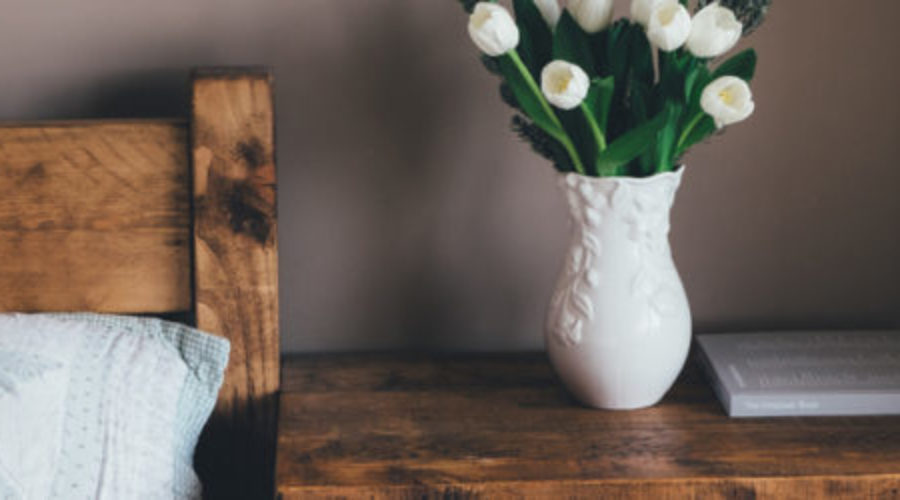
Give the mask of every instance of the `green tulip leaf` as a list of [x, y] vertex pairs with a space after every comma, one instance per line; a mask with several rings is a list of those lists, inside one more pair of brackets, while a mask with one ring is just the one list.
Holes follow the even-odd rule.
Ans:
[[686, 104], [691, 105], [695, 90], [700, 87], [700, 91], [708, 82], [709, 72], [705, 65], [699, 59], [693, 59], [684, 78], [684, 97]]
[[648, 105], [650, 101], [651, 91], [651, 86], [645, 83], [638, 81], [633, 81], [629, 98], [630, 108], [631, 112], [636, 123], [641, 123], [647, 120], [649, 115]]
[[723, 76], [735, 76], [748, 82], [753, 79], [755, 72], [757, 57], [756, 53], [754, 49], [746, 49], [727, 60], [720, 65], [713, 71], [712, 76], [713, 80]]
[[612, 142], [606, 150], [597, 156], [595, 167], [599, 175], [607, 176], [620, 174], [622, 168], [640, 155], [656, 142], [657, 135], [668, 122], [674, 119], [674, 109], [673, 105], [667, 105], [665, 109], [657, 114], [654, 118], [628, 131]]
[[606, 134], [610, 108], [615, 88], [615, 84], [614, 77], [610, 76], [605, 78], [595, 78], [591, 81], [591, 85], [589, 91], [585, 100], [585, 104], [596, 120], [602, 132]]
[[591, 78], [597, 76], [597, 71], [591, 51], [588, 36], [577, 23], [568, 11], [564, 10], [560, 17], [553, 36], [553, 48], [552, 55], [554, 59], [561, 59], [580, 66]]
[[642, 28], [632, 28], [630, 31], [631, 40], [630, 47], [630, 57], [631, 71], [635, 80], [644, 83], [648, 85], [652, 85], [654, 80], [654, 70], [653, 63], [652, 48], [646, 35]]
[[687, 136], [683, 143], [675, 154], [676, 159], [694, 145], [704, 140], [716, 132], [717, 128], [712, 117], [708, 115], [704, 115]]
[[540, 13], [533, 0], [513, 0], [513, 5], [516, 21], [520, 34], [520, 42], [517, 49], [522, 59], [535, 78], [539, 78], [540, 72], [545, 65], [550, 61], [552, 56], [553, 34]]
[[675, 100], [687, 104], [690, 97], [687, 87], [698, 67], [703, 66], [700, 60], [686, 53], [674, 52], [661, 52], [659, 56], [660, 78], [659, 85], [661, 97], [666, 100]]
[[676, 103], [670, 107], [670, 112], [663, 127], [659, 131], [655, 145], [656, 171], [661, 172], [669, 171], [674, 167], [675, 155], [674, 155], [680, 115], [684, 107]]
[[606, 50], [607, 48], [605, 75], [614, 76], [615, 86], [611, 107], [611, 116], [615, 118], [607, 123], [607, 131], [610, 138], [617, 137], [627, 131], [632, 125], [626, 105], [630, 89], [634, 82], [642, 80], [635, 77], [634, 72], [630, 70], [632, 45], [634, 41], [639, 39], [636, 34], [639, 33], [641, 37], [646, 38], [640, 25], [629, 24], [628, 20], [623, 18], [617, 21], [606, 30], [607, 36]]
[[597, 33], [588, 35], [589, 43], [594, 56], [594, 62], [599, 76], [608, 76], [613, 74], [613, 65], [612, 61], [615, 54], [615, 45], [625, 26], [627, 26], [627, 20], [621, 19], [614, 22], [607, 28]]
[[[624, 73], [626, 67], [630, 40], [630, 26], [625, 18], [615, 22], [604, 31], [607, 35], [607, 40], [605, 46], [607, 51], [606, 56], [606, 74], [611, 74], [615, 76], [619, 76]], [[617, 81], [622, 80], [619, 77]]]
[[[577, 108], [570, 110], [554, 110], [558, 117], [566, 133], [571, 140], [580, 158], [585, 159], [591, 159], [595, 158], [599, 151], [598, 147], [592, 136], [592, 132], [581, 109]], [[587, 162], [585, 165], [588, 175], [594, 175], [592, 168], [592, 162]]]

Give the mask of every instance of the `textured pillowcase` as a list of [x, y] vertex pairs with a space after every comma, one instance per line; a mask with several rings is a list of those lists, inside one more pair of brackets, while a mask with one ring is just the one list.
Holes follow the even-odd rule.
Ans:
[[192, 466], [193, 453], [200, 433], [215, 403], [229, 354], [229, 341], [176, 323], [156, 319], [89, 314], [42, 315], [0, 314], [0, 500], [42, 498], [65, 499], [200, 498], [201, 488]]

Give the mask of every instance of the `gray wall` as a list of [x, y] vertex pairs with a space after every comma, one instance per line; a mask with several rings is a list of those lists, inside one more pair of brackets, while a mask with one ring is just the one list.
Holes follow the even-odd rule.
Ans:
[[[285, 350], [401, 348], [512, 349], [540, 347], [543, 313], [566, 240], [565, 210], [555, 190], [552, 169], [507, 131], [509, 113], [497, 99], [494, 79], [482, 70], [465, 32], [465, 17], [454, 0], [83, 0], [5, 0], [0, 23], [0, 120], [121, 116], [172, 116], [185, 112], [187, 68], [193, 65], [260, 63], [276, 68], [279, 149], [282, 324]], [[900, 145], [900, 72], [898, 65], [900, 2], [877, 0], [860, 9], [835, 0], [777, 0], [770, 20], [752, 40], [762, 59], [754, 86], [758, 112], [747, 122], [693, 151], [674, 213], [672, 242], [699, 330], [775, 327], [879, 326], [900, 324]]]

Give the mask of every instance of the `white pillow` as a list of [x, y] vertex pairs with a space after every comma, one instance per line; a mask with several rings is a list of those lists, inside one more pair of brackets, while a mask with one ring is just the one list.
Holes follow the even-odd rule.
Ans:
[[200, 433], [213, 408], [227, 362], [229, 341], [178, 324], [155, 319], [87, 314], [49, 315], [0, 314], [0, 500], [86, 498], [107, 499], [200, 498], [201, 488], [192, 466], [193, 451]]

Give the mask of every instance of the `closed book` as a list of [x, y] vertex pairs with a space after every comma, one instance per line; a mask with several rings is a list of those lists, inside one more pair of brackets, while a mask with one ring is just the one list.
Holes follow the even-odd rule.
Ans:
[[697, 335], [700, 357], [715, 392], [730, 417], [875, 415], [900, 415], [900, 331], [788, 331], [774, 332]]

